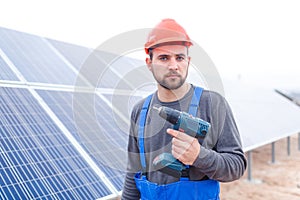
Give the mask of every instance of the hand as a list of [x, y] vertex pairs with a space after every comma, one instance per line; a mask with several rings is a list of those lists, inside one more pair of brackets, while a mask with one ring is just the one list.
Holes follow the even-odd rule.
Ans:
[[197, 139], [186, 134], [182, 132], [172, 129], [167, 129], [167, 133], [173, 136], [172, 143], [172, 155], [183, 163], [187, 165], [192, 165], [200, 153], [200, 145]]

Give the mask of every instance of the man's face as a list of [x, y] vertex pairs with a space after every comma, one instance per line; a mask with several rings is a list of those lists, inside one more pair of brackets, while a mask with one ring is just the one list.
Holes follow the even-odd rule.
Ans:
[[152, 50], [153, 54], [153, 60], [147, 59], [147, 65], [149, 69], [152, 73], [154, 77], [158, 84], [165, 88], [170, 90], [177, 89], [181, 87], [185, 81], [188, 74], [188, 69], [190, 58], [187, 54], [188, 54], [187, 47], [180, 45], [167, 45], [165, 46], [158, 47]]

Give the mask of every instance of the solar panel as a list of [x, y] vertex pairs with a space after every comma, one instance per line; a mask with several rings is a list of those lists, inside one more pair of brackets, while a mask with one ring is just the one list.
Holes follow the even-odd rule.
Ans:
[[247, 151], [272, 142], [276, 141], [280, 139], [299, 132], [300, 130], [300, 109], [294, 104], [293, 104], [287, 99], [276, 93], [273, 89], [260, 87], [260, 88], [244, 84], [242, 82], [234, 81], [224, 81], [226, 98], [231, 105], [242, 137], [244, 149]]
[[[74, 95], [72, 91], [57, 91], [37, 90], [38, 93], [55, 114], [75, 137], [79, 142], [94, 159], [98, 164], [101, 169], [111, 181], [117, 189], [121, 190], [122, 188], [124, 173], [124, 168], [123, 170], [111, 167], [107, 162], [102, 163], [103, 157], [111, 158], [115, 149], [110, 146], [109, 147], [105, 144], [112, 144], [116, 147], [121, 148], [127, 146], [127, 134], [123, 132], [119, 127], [120, 125], [127, 130], [129, 125], [121, 121], [116, 122], [113, 118], [112, 110], [99, 96], [92, 93], [81, 93]], [[125, 158], [124, 152], [119, 157]], [[115, 159], [113, 162], [115, 163], [121, 159]], [[96, 109], [91, 111], [87, 105], [91, 105], [90, 109]], [[73, 100], [73, 96], [80, 99]], [[77, 101], [78, 106], [74, 105]], [[77, 116], [76, 120], [73, 115]]]
[[112, 193], [95, 173], [62, 132], [41, 107], [27, 89], [11, 88], [0, 87], [0, 92], [1, 96], [0, 101], [1, 154], [1, 182], [1, 199], [32, 199], [36, 198], [79, 199], [93, 199], [105, 196]]
[[74, 120], [78, 134], [79, 134], [81, 143], [82, 143], [90, 154], [97, 160], [100, 167], [106, 174], [115, 176], [107, 176], [115, 183], [117, 188], [121, 190], [122, 189], [123, 179], [126, 163], [126, 153], [124, 149], [127, 145], [127, 132], [122, 131], [120, 124], [124, 125], [125, 122], [122, 122], [122, 119], [117, 121], [112, 114], [112, 110], [107, 103], [106, 99], [95, 94], [83, 93], [75, 93], [73, 99], [73, 110]]
[[41, 37], [36, 36], [2, 28], [0, 28], [0, 47], [2, 50], [17, 68], [25, 78], [27, 81], [32, 82], [73, 85], [76, 79], [76, 75], [66, 64], [53, 50], [47, 43], [47, 41]]
[[292, 98], [299, 101], [300, 99], [300, 90], [299, 89], [297, 90], [291, 90], [290, 93], [291, 97], [292, 95]]
[[49, 39], [46, 40], [57, 49], [78, 71], [81, 68], [85, 61], [92, 52], [92, 49], [86, 48], [87, 47], [78, 46], [73, 44], [65, 43], [60, 41]]
[[[18, 168], [14, 169], [4, 167], [6, 178], [0, 180], [5, 186], [1, 192], [4, 197], [41, 198], [45, 196], [57, 197], [56, 193], [62, 197], [77, 197], [79, 192], [86, 197], [99, 198], [114, 193], [122, 188], [125, 173], [126, 157], [125, 149], [127, 144], [128, 116], [119, 117], [120, 113], [112, 111], [109, 95], [104, 96], [98, 91], [88, 91], [97, 87], [113, 89], [121, 78], [118, 71], [107, 66], [107, 59], [116, 56], [109, 53], [105, 53], [88, 55], [88, 49], [52, 40], [48, 40], [35, 36], [5, 29], [1, 29], [2, 39], [0, 43], [4, 50], [3, 54], [8, 58], [10, 64], [4, 63], [8, 69], [18, 70], [21, 77], [26, 79], [28, 86], [35, 82], [31, 87], [41, 98], [45, 104], [55, 116], [77, 140], [103, 174], [113, 185], [110, 185], [96, 174], [87, 159], [77, 152], [76, 158], [64, 149], [78, 150], [62, 132], [60, 125], [56, 125], [56, 120], [52, 121], [53, 116], [42, 109], [27, 89], [27, 85], [22, 85], [23, 90], [17, 85], [13, 85], [14, 89], [3, 87], [3, 90], [7, 90], [7, 94], [13, 94], [18, 93], [22, 107], [35, 109], [35, 112], [25, 112], [27, 118], [38, 119], [39, 123], [13, 121], [26, 117], [19, 114], [20, 110], [14, 110], [14, 115], [19, 116], [11, 119], [10, 124], [18, 129], [34, 125], [35, 130], [39, 130], [42, 134], [32, 137], [21, 137], [23, 147], [10, 142], [12, 137], [5, 138], [3, 155], [9, 159], [16, 158], [7, 153], [12, 149], [17, 149], [19, 156], [12, 165], [18, 167], [20, 160], [28, 161], [33, 160], [32, 165], [42, 168], [39, 177], [27, 177], [23, 169]], [[86, 76], [89, 83], [78, 78], [78, 73], [74, 76], [68, 76], [62, 71], [64, 75], [64, 82], [60, 82], [53, 78], [56, 68], [46, 64], [45, 57], [53, 62], [61, 62], [69, 73], [76, 72]], [[14, 181], [16, 185], [21, 181], [26, 181], [31, 185], [21, 189], [11, 188], [9, 180], [17, 174], [22, 179]], [[39, 165], [44, 162], [47, 166], [60, 169], [61, 179], [65, 179], [66, 187], [55, 175], [52, 169]], [[75, 92], [70, 88], [64, 86], [63, 84], [69, 84], [76, 79], [76, 86], [89, 86], [80, 93], [75, 86]], [[118, 66], [124, 67], [128, 66], [129, 59], [123, 58], [117, 62]], [[43, 56], [34, 60], [32, 56], [41, 47]], [[87, 181], [75, 182], [79, 185], [75, 188], [72, 181], [79, 179], [75, 176], [80, 176]], [[55, 181], [50, 183], [39, 181], [46, 176]], [[28, 63], [29, 69], [19, 63], [23, 58]], [[42, 138], [39, 144], [32, 142], [33, 138]], [[33, 191], [40, 190], [40, 193], [30, 194], [28, 187]], [[25, 165], [28, 172], [33, 170], [31, 165]], [[58, 157], [66, 157], [58, 162], [53, 162]], [[104, 73], [98, 78], [97, 70]], [[89, 172], [82, 175], [82, 168]], [[26, 44], [32, 46], [31, 50], [26, 48]], [[50, 164], [46, 162], [45, 157], [53, 156], [47, 160]], [[18, 48], [17, 52], [13, 52], [12, 48]], [[9, 100], [1, 104], [5, 107]], [[40, 76], [41, 70], [45, 75], [44, 77]], [[80, 163], [81, 168], [77, 167], [76, 163]], [[23, 146], [30, 150], [24, 151]], [[21, 56], [16, 55], [24, 51]], [[50, 191], [43, 191], [50, 187]], [[37, 65], [42, 68], [37, 70]], [[56, 186], [58, 181], [60, 187]], [[14, 107], [15, 102], [11, 101]], [[116, 115], [119, 121], [115, 120]], [[7, 118], [2, 117], [1, 121]], [[2, 72], [6, 68], [1, 68]], [[43, 83], [40, 88], [39, 83]], [[10, 134], [15, 133], [11, 130]], [[87, 55], [89, 59], [85, 60]], [[55, 57], [54, 61], [51, 56]], [[92, 192], [94, 196], [88, 192]], [[97, 76], [90, 76], [96, 74]]]
[[78, 133], [77, 135], [76, 127], [74, 123], [73, 115], [72, 102], [72, 92], [61, 91], [47, 90], [43, 90], [39, 89], [41, 90], [36, 90], [37, 92], [46, 103], [51, 109], [59, 119], [66, 127], [78, 140], [80, 139]]
[[[1, 56], [0, 54], [0, 65], [1, 71], [0, 76], [0, 80], [8, 80], [17, 81], [18, 79], [11, 69], [9, 67], [2, 57]], [[1, 48], [0, 51], [1, 53]]]
[[[124, 120], [125, 119], [119, 119], [120, 115], [116, 115], [118, 114], [113, 112], [109, 114], [114, 117], [115, 117], [115, 121], [121, 122], [120, 123], [119, 125], [121, 129], [122, 130], [127, 132], [129, 130], [129, 126], [128, 126], [132, 108], [139, 100], [142, 100], [142, 96], [129, 95], [113, 94], [103, 94], [104, 97], [110, 102], [111, 102], [114, 107], [124, 116], [126, 116], [126, 120], [125, 121], [127, 123], [122, 123]], [[150, 92], [147, 93], [150, 94]]]
[[279, 89], [274, 90], [279, 94], [283, 96], [293, 102], [299, 106], [300, 106], [300, 90], [294, 89], [285, 90]]
[[291, 96], [293, 100], [293, 102], [295, 102], [299, 107], [300, 105], [300, 90], [298, 89], [299, 90], [293, 89], [295, 90], [292, 90], [289, 92], [289, 96]]

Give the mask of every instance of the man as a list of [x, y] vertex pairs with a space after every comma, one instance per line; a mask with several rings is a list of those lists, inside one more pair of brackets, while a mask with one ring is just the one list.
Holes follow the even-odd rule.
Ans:
[[[128, 145], [128, 168], [123, 189], [122, 199], [219, 199], [219, 181], [226, 182], [238, 179], [242, 176], [246, 168], [246, 159], [242, 149], [240, 136], [229, 105], [223, 97], [217, 93], [199, 88], [186, 82], [190, 60], [188, 51], [192, 43], [185, 30], [173, 19], [164, 19], [149, 33], [148, 40], [145, 45], [145, 50], [149, 57], [145, 60], [157, 83], [157, 91], [152, 95], [138, 103], [133, 109], [131, 117], [131, 124]], [[211, 128], [204, 139], [192, 137], [180, 131], [172, 129], [172, 124], [163, 120], [151, 107], [156, 106], [164, 106], [186, 112], [191, 109], [191, 102], [197, 96], [195, 115], [211, 124]], [[180, 179], [156, 168], [153, 163], [156, 157], [163, 153], [170, 153], [187, 167]]]

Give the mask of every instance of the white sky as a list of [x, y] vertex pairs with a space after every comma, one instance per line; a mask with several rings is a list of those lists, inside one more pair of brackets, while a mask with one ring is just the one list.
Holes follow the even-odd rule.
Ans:
[[298, 0], [208, 0], [204, 1], [194, 0], [173, 0], [169, 1], [159, 0], [144, 1], [140, 0], [72, 0], [43, 0], [12, 0], [6, 1], [0, 0], [0, 26], [54, 39], [94, 48], [114, 36], [133, 29], [151, 28], [164, 18], [173, 18], [181, 24], [187, 31], [192, 39], [198, 43], [212, 59], [222, 76], [236, 79], [239, 75], [242, 81], [249, 82], [253, 84], [265, 84], [272, 87], [281, 88], [300, 88], [300, 4]]

